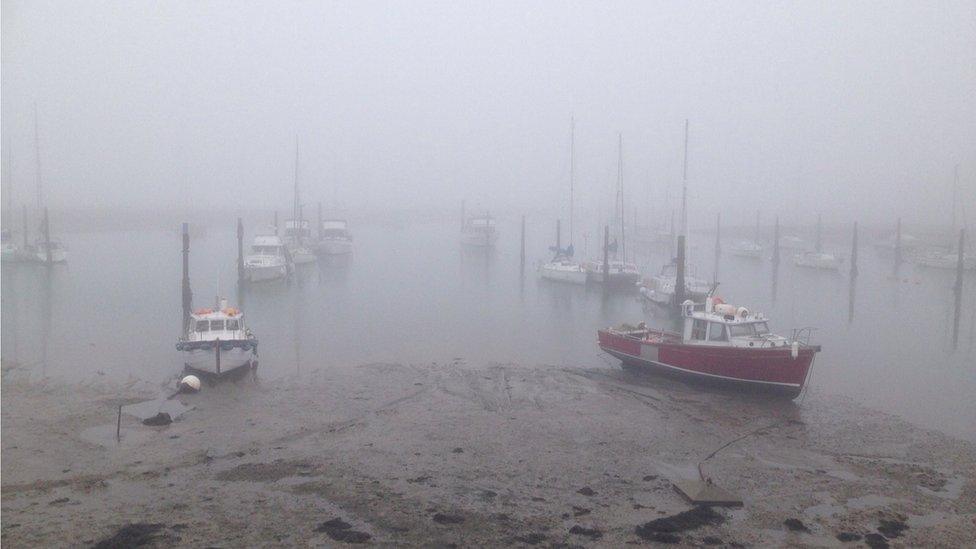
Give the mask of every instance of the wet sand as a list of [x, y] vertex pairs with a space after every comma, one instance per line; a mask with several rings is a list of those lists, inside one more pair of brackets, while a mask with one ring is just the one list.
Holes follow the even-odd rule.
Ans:
[[[771, 403], [621, 370], [487, 364], [457, 359], [448, 363], [367, 365], [316, 371], [278, 380], [242, 381], [176, 397], [188, 409], [167, 427], [147, 427], [131, 414], [123, 414], [121, 443], [114, 440], [117, 406], [157, 397], [164, 389], [139, 381], [113, 383], [102, 379], [71, 387], [52, 381], [28, 383], [19, 368], [4, 364], [2, 411], [2, 541], [5, 546], [89, 546], [105, 541], [130, 545], [245, 546], [374, 544], [427, 546], [568, 545], [615, 547], [631, 543], [833, 546], [874, 545], [959, 547], [976, 545], [976, 446], [824, 394], [808, 393], [802, 403]], [[703, 473], [744, 500], [742, 508], [715, 508], [716, 515], [688, 514], [667, 522], [647, 523], [693, 509], [672, 487], [672, 481], [698, 478], [698, 463], [713, 451], [745, 434], [702, 464]]]

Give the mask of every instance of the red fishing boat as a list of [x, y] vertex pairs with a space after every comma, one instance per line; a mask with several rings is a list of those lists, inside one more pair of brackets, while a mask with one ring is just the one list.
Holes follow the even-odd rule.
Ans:
[[643, 324], [598, 330], [600, 349], [618, 358], [626, 365], [648, 368], [703, 380], [759, 388], [792, 398], [800, 394], [811, 370], [819, 346], [809, 344], [810, 328], [795, 330], [790, 338], [770, 333], [766, 316], [727, 304], [717, 297], [708, 297], [702, 305], [687, 301], [682, 304], [683, 329], [681, 333], [646, 328]]

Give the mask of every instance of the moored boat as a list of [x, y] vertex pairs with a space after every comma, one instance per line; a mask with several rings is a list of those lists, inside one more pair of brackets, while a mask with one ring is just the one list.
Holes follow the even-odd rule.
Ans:
[[754, 241], [742, 240], [734, 243], [730, 248], [731, 254], [736, 256], [754, 259], [759, 259], [762, 257], [763, 247]]
[[243, 312], [227, 305], [227, 301], [223, 298], [216, 309], [205, 308], [194, 310], [190, 316], [185, 336], [180, 339], [176, 346], [183, 355], [185, 373], [192, 374], [207, 378], [221, 378], [242, 375], [256, 370], [258, 340], [245, 325]]
[[796, 254], [793, 257], [793, 261], [796, 266], [819, 269], [830, 270], [838, 270], [843, 262], [843, 258], [828, 252], [809, 251]]
[[464, 245], [480, 247], [493, 247], [498, 239], [498, 234], [495, 221], [491, 214], [487, 214], [473, 216], [465, 219], [461, 232], [461, 241]]
[[320, 230], [321, 237], [315, 245], [316, 252], [327, 255], [341, 255], [351, 253], [353, 239], [346, 220], [342, 219], [328, 219], [321, 222]]
[[[620, 260], [610, 259], [606, 275], [610, 286], [633, 289], [640, 280], [640, 273], [636, 264]], [[584, 262], [582, 266], [586, 273], [588, 282], [596, 283], [605, 284], [604, 263], [602, 260]]]
[[245, 279], [250, 282], [255, 282], [285, 278], [292, 269], [289, 258], [289, 254], [281, 239], [275, 234], [259, 235], [254, 236], [251, 253], [244, 257], [244, 271]]
[[686, 301], [682, 306], [683, 328], [681, 333], [652, 329], [641, 324], [635, 327], [626, 326], [598, 330], [599, 345], [602, 350], [618, 358], [626, 365], [666, 372], [697, 380], [732, 384], [736, 386], [759, 388], [794, 399], [802, 392], [820, 346], [810, 344], [800, 334], [810, 335], [808, 330], [795, 331], [792, 337], [788, 338], [770, 333], [766, 316], [726, 304], [717, 298], [708, 298], [701, 305]]
[[552, 260], [540, 266], [539, 271], [541, 277], [550, 280], [583, 285], [587, 282], [588, 273], [584, 269], [580, 263], [573, 261], [572, 258], [563, 254], [557, 254]]
[[57, 240], [38, 240], [35, 244], [29, 247], [27, 251], [28, 256], [31, 260], [43, 263], [65, 263], [67, 260], [67, 250], [61, 242]]
[[[659, 274], [647, 278], [640, 283], [640, 293], [645, 302], [651, 303], [665, 307], [669, 307], [674, 305], [676, 281], [677, 277], [677, 262], [673, 262], [663, 266]], [[685, 273], [685, 297], [697, 303], [702, 303], [711, 291], [712, 287], [708, 282], [696, 277], [693, 272]]]
[[[954, 270], [958, 268], [959, 259], [957, 252], [942, 250], [930, 250], [918, 255], [915, 260], [916, 264], [925, 267], [939, 269]], [[963, 253], [963, 270], [972, 270], [976, 269], [976, 256], [968, 253]]]

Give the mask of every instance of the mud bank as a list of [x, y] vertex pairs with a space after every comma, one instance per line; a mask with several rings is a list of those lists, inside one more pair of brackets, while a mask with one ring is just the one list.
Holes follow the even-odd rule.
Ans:
[[[899, 545], [971, 546], [976, 543], [976, 456], [975, 446], [826, 395], [810, 394], [803, 403], [766, 402], [622, 371], [470, 364], [458, 359], [448, 364], [374, 364], [310, 373], [294, 378], [223, 385], [176, 398], [184, 407], [170, 426], [146, 427], [135, 414], [122, 414], [121, 442], [115, 440], [117, 406], [154, 397], [161, 390], [141, 384], [124, 387], [29, 384], [4, 377], [2, 407], [2, 542], [7, 547], [112, 545], [114, 540], [151, 546], [348, 545], [371, 544], [433, 545], [616, 546], [639, 543], [841, 546], [865, 542]], [[672, 481], [698, 478], [698, 463], [721, 445], [751, 432], [700, 465], [703, 473], [744, 500], [743, 508], [696, 512], [671, 487]]]

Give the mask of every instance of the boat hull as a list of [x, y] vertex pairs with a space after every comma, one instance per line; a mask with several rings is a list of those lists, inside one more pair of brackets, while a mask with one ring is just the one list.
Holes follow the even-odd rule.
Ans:
[[316, 248], [317, 253], [328, 255], [344, 255], [352, 252], [352, 243], [350, 240], [340, 239], [323, 239], [317, 243]]
[[498, 237], [498, 233], [496, 232], [485, 233], [481, 232], [465, 232], [461, 234], [461, 242], [463, 245], [477, 247], [493, 247], [497, 241]]
[[577, 270], [563, 269], [558, 269], [550, 268], [544, 265], [540, 269], [540, 274], [542, 278], [553, 281], [584, 285], [587, 281], [587, 273], [581, 269]]
[[294, 264], [305, 264], [312, 263], [317, 261], [317, 257], [311, 252], [305, 249], [293, 249], [290, 253]]
[[256, 282], [272, 280], [284, 278], [287, 276], [287, 265], [283, 264], [279, 265], [246, 266], [244, 271], [246, 280], [250, 282]]
[[819, 347], [805, 346], [799, 348], [795, 359], [790, 348], [760, 348], [690, 345], [678, 342], [649, 342], [600, 329], [598, 333], [600, 348], [628, 365], [677, 376], [701, 382], [715, 383], [763, 391], [794, 399], [801, 393]]
[[183, 351], [184, 366], [186, 371], [209, 377], [221, 377], [239, 375], [256, 368], [257, 362], [254, 352], [249, 349], [234, 348], [227, 350], [221, 349], [219, 355], [215, 349], [196, 349]]
[[[640, 274], [637, 272], [609, 272], [609, 285], [615, 287], [623, 287], [628, 288], [635, 287], [640, 280]], [[587, 280], [593, 283], [604, 284], [604, 272], [596, 270], [591, 270], [587, 272]]]

